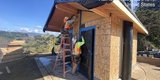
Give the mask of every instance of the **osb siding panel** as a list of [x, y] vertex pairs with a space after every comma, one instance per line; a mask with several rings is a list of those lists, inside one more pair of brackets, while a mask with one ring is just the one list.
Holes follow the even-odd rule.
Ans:
[[134, 27], [133, 32], [133, 46], [132, 55], [133, 53], [132, 58], [132, 66], [136, 64], [137, 60], [137, 31]]
[[110, 36], [111, 32], [111, 18], [104, 18], [102, 19], [96, 20], [89, 22], [85, 23], [85, 27], [94, 26], [96, 26], [96, 33], [95, 48], [95, 60], [94, 64], [95, 62], [94, 71], [95, 75], [94, 76], [99, 79], [102, 80], [109, 80], [109, 72], [110, 58], [109, 60], [110, 54], [110, 48], [111, 34]]
[[120, 46], [121, 42], [120, 44], [121, 40], [122, 30], [122, 21], [118, 18], [116, 16], [112, 15], [111, 20], [111, 42], [110, 46], [111, 44], [110, 51], [110, 55], [111, 53], [110, 58], [110, 72], [109, 76], [110, 76], [109, 80], [117, 80], [119, 76], [119, 72], [120, 66], [119, 67], [120, 63], [119, 65], [120, 61], [120, 54], [121, 56], [120, 51], [121, 47], [120, 49], [121, 45]]

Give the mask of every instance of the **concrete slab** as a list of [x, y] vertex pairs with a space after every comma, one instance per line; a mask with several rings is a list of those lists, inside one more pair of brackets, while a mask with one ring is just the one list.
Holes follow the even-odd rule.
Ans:
[[136, 67], [132, 70], [132, 80], [160, 80], [160, 75], [159, 77], [160, 73], [160, 68], [159, 64], [155, 65], [154, 65], [147, 63], [138, 63]]
[[6, 68], [7, 73], [11, 73], [11, 72], [8, 66], [4, 67]]
[[48, 76], [48, 72], [44, 69], [46, 68], [39, 68], [42, 75], [44, 79], [45, 80], [52, 80], [52, 78], [49, 74]]
[[0, 71], [0, 75], [4, 73]]
[[[56, 58], [56, 56], [48, 56], [46, 57], [39, 57], [39, 61], [41, 62], [47, 73], [52, 79], [53, 80], [85, 80], [81, 75], [75, 76], [71, 74], [71, 72], [66, 73], [66, 75], [67, 76], [63, 77], [62, 70], [62, 65], [58, 66], [57, 66], [55, 70], [53, 70], [53, 65]], [[70, 66], [66, 66], [67, 71], [68, 70], [71, 70], [71, 67]], [[46, 76], [45, 74], [44, 77]]]
[[39, 60], [39, 58], [37, 57], [35, 58], [34, 58], [36, 62], [38, 68], [44, 67], [43, 66]]

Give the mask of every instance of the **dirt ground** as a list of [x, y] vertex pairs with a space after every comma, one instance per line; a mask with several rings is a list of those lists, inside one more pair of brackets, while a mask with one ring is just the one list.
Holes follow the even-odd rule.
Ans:
[[[19, 60], [6, 63], [1, 63], [0, 66], [0, 80], [43, 80], [43, 78], [38, 68], [37, 67], [37, 66], [33, 57], [29, 57]], [[10, 68], [11, 73], [7, 73], [6, 68], [4, 67], [8, 66], [9, 70]]]
[[133, 69], [132, 74], [132, 80], [160, 80], [160, 64], [150, 64], [146, 63], [138, 62], [136, 67]]

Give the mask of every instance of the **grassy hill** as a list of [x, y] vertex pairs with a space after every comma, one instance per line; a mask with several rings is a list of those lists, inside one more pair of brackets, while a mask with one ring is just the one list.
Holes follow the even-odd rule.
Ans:
[[53, 35], [46, 34], [44, 35], [38, 35], [33, 37], [31, 36], [26, 40], [26, 44], [23, 45], [23, 47], [25, 51], [25, 52], [36, 53], [40, 53], [51, 52], [51, 51], [54, 46], [56, 52], [58, 48], [58, 45], [55, 45], [57, 41], [58, 38], [57, 37]]
[[17, 39], [26, 39], [28, 36], [26, 33], [14, 32], [0, 31], [0, 47], [6, 47], [10, 41]]
[[24, 33], [16, 32], [10, 32], [4, 31], [0, 31], [0, 41], [7, 41], [5, 40], [10, 41], [16, 39], [24, 39], [28, 37], [28, 34]]

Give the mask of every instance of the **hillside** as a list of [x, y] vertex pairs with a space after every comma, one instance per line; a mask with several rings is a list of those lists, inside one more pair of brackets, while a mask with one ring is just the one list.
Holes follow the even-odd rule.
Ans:
[[58, 38], [57, 37], [53, 35], [46, 34], [44, 35], [31, 36], [26, 40], [26, 44], [23, 45], [24, 50], [25, 52], [36, 53], [40, 53], [51, 52], [53, 47], [54, 47], [55, 51], [57, 51], [58, 47], [58, 45], [56, 45]]
[[28, 36], [26, 33], [14, 32], [0, 31], [0, 47], [6, 47], [10, 41], [17, 39], [26, 39]]
[[29, 34], [17, 32], [10, 32], [4, 31], [0, 31], [0, 41], [4, 41], [5, 40], [10, 41], [16, 39], [24, 39], [29, 36], [27, 35]]

